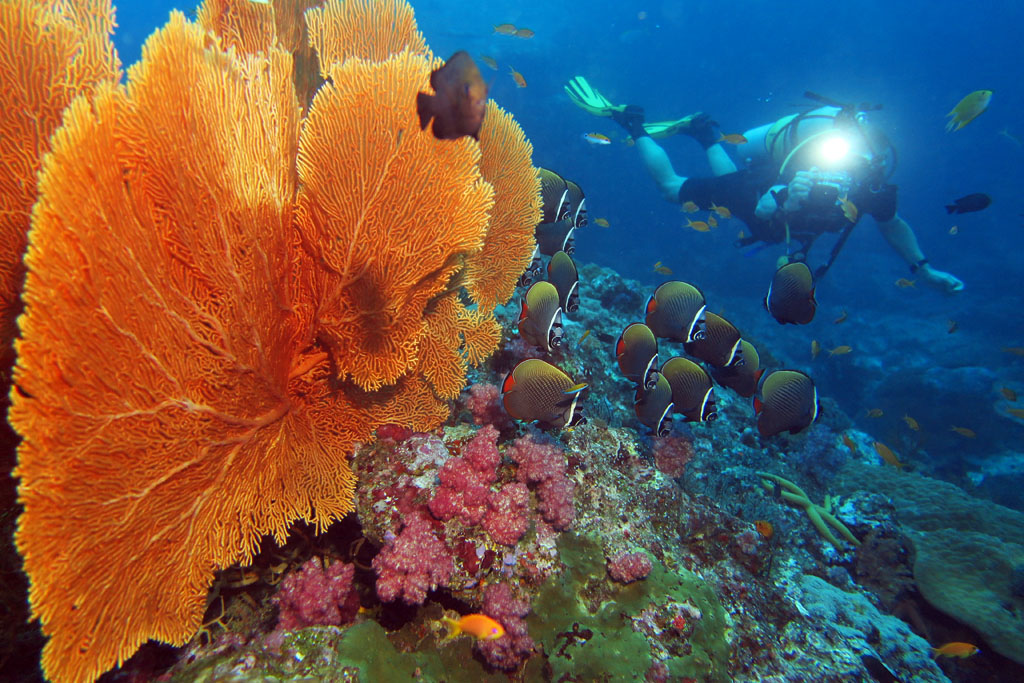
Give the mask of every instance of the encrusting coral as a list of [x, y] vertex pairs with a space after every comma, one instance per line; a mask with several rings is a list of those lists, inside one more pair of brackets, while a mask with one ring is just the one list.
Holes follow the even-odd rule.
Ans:
[[815, 528], [837, 549], [842, 550], [842, 544], [829, 528], [831, 526], [840, 532], [843, 537], [855, 546], [862, 545], [845, 525], [832, 514], [832, 500], [830, 496], [826, 496], [824, 506], [813, 503], [802, 489], [790, 480], [769, 473], [757, 472], [758, 476], [762, 477], [762, 484], [769, 493], [778, 492], [779, 496], [786, 502], [804, 509]]
[[[270, 41], [284, 21], [264, 22], [250, 35], [230, 24], [250, 3], [218, 2], [219, 33], [213, 34], [178, 13], [148, 40], [125, 85], [107, 84], [72, 104], [44, 165], [31, 233], [11, 421], [23, 438], [17, 470], [23, 506], [16, 540], [31, 582], [30, 601], [47, 637], [43, 669], [53, 680], [91, 680], [150, 638], [183, 644], [198, 628], [214, 570], [250, 560], [264, 534], [283, 542], [291, 522], [300, 518], [323, 528], [352, 509], [353, 478], [347, 459], [354, 445], [388, 422], [426, 431], [443, 421], [469, 362], [479, 363], [498, 341], [493, 318], [460, 292], [468, 258], [486, 248], [491, 235], [530, 231], [540, 212], [528, 145], [510, 117], [492, 116], [496, 139], [518, 140], [517, 150], [503, 150], [507, 183], [490, 184], [480, 170], [489, 152], [471, 139], [444, 142], [419, 129], [413, 102], [428, 85], [432, 61], [405, 2], [335, 2], [317, 11], [321, 68], [333, 81], [317, 92], [303, 121], [304, 95], [296, 90], [294, 50], [276, 39], [256, 51], [226, 48], [228, 34]], [[424, 356], [426, 336], [450, 358], [447, 374], [437, 375]], [[376, 45], [366, 60], [347, 54], [345, 26], [363, 27], [353, 45]], [[516, 263], [528, 258], [533, 245], [501, 255]], [[504, 295], [478, 285], [477, 295], [500, 301]], [[365, 14], [339, 28], [331, 17]], [[291, 2], [281, 6], [300, 12], [307, 3]], [[374, 44], [374, 30], [388, 39]]]

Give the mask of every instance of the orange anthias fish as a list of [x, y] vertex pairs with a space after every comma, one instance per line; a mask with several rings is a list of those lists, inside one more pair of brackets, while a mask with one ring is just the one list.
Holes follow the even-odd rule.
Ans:
[[766, 539], [771, 539], [774, 534], [774, 527], [771, 522], [764, 520], [757, 520], [755, 523], [755, 528], [760, 535]]
[[518, 28], [514, 33], [515, 36], [524, 39], [529, 39], [536, 35], [534, 31], [528, 28]]
[[848, 354], [853, 350], [851, 346], [847, 345], [840, 345], [828, 350], [829, 356], [842, 355]]
[[820, 354], [821, 350], [821, 346], [818, 340], [812, 340], [811, 344], [811, 348], [812, 360], [816, 359], [819, 354]]
[[693, 213], [699, 210], [698, 206], [695, 202], [691, 201], [687, 201], [681, 205], [681, 210], [687, 213]]
[[706, 222], [710, 227], [714, 228], [718, 226], [718, 222], [715, 215], [709, 215]]
[[699, 232], [710, 232], [710, 227], [707, 222], [701, 221], [693, 221], [687, 218], [687, 224], [683, 227], [688, 227], [693, 229]]
[[948, 325], [947, 334], [952, 334], [958, 331], [958, 325], [957, 321], [949, 320]]
[[527, 87], [527, 83], [523, 75], [510, 66], [510, 73], [518, 88], [523, 88]]
[[951, 642], [945, 644], [938, 648], [932, 648], [932, 654], [934, 658], [939, 656], [964, 658], [971, 656], [981, 651], [977, 647], [971, 644], [962, 642]]
[[452, 639], [463, 633], [469, 634], [479, 640], [494, 640], [502, 637], [505, 633], [503, 626], [497, 621], [490, 617], [482, 614], [475, 613], [463, 616], [457, 620], [447, 617], [443, 617], [443, 621], [450, 627], [450, 631], [446, 639]]
[[653, 267], [654, 272], [664, 275], [671, 275], [673, 271], [668, 267], [663, 265], [661, 261], [657, 261]]
[[723, 142], [730, 144], [737, 145], [746, 144], [748, 141], [743, 134], [733, 133], [735, 134], [722, 134], [716, 142], [720, 143]]
[[473, 60], [466, 51], [458, 51], [441, 67], [431, 73], [430, 84], [436, 94], [417, 93], [416, 106], [422, 130], [433, 120], [432, 131], [436, 138], [451, 140], [467, 135], [479, 140], [479, 132], [485, 115], [488, 88]]
[[904, 468], [904, 463], [901, 462], [890, 448], [884, 444], [877, 441], [873, 443], [873, 447], [881, 458], [887, 463], [900, 469]]
[[858, 450], [855, 443], [851, 438], [848, 433], [844, 433], [842, 437], [843, 444], [851, 451], [851, 453], [857, 454]]
[[915, 280], [904, 278], [899, 278], [895, 283], [898, 287], [902, 288], [906, 288], [915, 287]]
[[1001, 393], [1009, 402], [1016, 402], [1018, 397], [1015, 391], [1009, 387], [1004, 386], [999, 389]]
[[838, 318], [833, 321], [834, 324], [840, 324], [846, 321], [848, 317], [848, 312], [844, 309]]
[[859, 212], [854, 203], [844, 196], [839, 201], [845, 218], [852, 223], [856, 223], [858, 218]]
[[918, 422], [914, 418], [910, 416], [905, 414], [902, 419], [904, 420], [908, 427], [914, 431], [920, 431], [920, 426]]
[[966, 438], [976, 438], [976, 433], [972, 430], [968, 428], [956, 426], [951, 426], [950, 430]]
[[486, 55], [481, 54], [479, 57], [482, 62], [487, 66], [493, 70], [497, 70], [498, 66], [497, 62], [493, 57]]
[[601, 227], [606, 228], [610, 227], [610, 222], [605, 218], [601, 217], [594, 220], [595, 224]]
[[884, 414], [883, 410], [879, 408], [867, 409], [866, 416], [870, 418], [881, 418]]
[[499, 34], [506, 35], [515, 35], [517, 31], [516, 25], [509, 23], [504, 23], [499, 25], [495, 25], [493, 28], [494, 32]]
[[1016, 417], [1020, 419], [1024, 419], [1024, 409], [1018, 408], [1007, 408], [1007, 412]]
[[727, 207], [718, 206], [712, 203], [710, 210], [716, 213], [720, 218], [725, 219], [729, 219], [732, 215], [730, 209], [726, 208]]

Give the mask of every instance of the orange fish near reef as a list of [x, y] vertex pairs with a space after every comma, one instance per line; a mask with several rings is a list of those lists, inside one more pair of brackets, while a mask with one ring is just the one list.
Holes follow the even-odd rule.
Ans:
[[842, 355], [848, 354], [852, 351], [852, 347], [848, 345], [841, 345], [833, 348], [828, 351], [829, 356]]
[[945, 644], [938, 648], [932, 648], [932, 654], [934, 658], [939, 656], [964, 658], [971, 656], [981, 651], [977, 647], [971, 644], [962, 642], [951, 642]]
[[890, 448], [884, 444], [877, 441], [873, 443], [873, 447], [881, 458], [887, 463], [899, 469], [903, 469], [904, 465]]
[[720, 143], [723, 142], [735, 145], [745, 144], [749, 141], [741, 134], [735, 133], [733, 134], [722, 134], [716, 142]]
[[683, 227], [688, 227], [693, 229], [699, 232], [709, 232], [710, 228], [707, 222], [701, 221], [693, 221], [687, 218], [687, 224]]
[[512, 77], [515, 82], [517, 87], [522, 88], [527, 87], [527, 83], [523, 75], [510, 66], [510, 73]]
[[774, 528], [771, 522], [764, 520], [757, 520], [755, 523], [755, 527], [758, 533], [763, 537], [770, 540], [774, 534]]
[[457, 620], [446, 617], [442, 619], [451, 629], [446, 639], [454, 638], [463, 633], [469, 634], [480, 640], [494, 640], [503, 636], [505, 631], [502, 625], [492, 618], [482, 614], [475, 613], [463, 616]]
[[681, 205], [681, 210], [687, 213], [693, 213], [698, 211], [699, 209], [698, 205], [692, 201], [687, 201]]
[[972, 430], [968, 428], [956, 426], [951, 426], [950, 430], [966, 438], [976, 438], [976, 433]]
[[486, 65], [493, 70], [497, 70], [498, 66], [497, 62], [493, 57], [486, 55], [481, 54], [479, 57], [482, 62]]
[[432, 72], [429, 83], [435, 92], [434, 96], [420, 91], [417, 96], [417, 110], [422, 130], [433, 118], [432, 131], [437, 139], [456, 139], [468, 135], [479, 140], [479, 133], [485, 114], [488, 88], [473, 60], [466, 51], [458, 51], [440, 68]]
[[516, 37], [524, 39], [529, 39], [536, 35], [534, 31], [528, 28], [519, 28], [513, 33]]
[[516, 25], [509, 23], [505, 23], [493, 26], [493, 32], [504, 35], [515, 35], [517, 31]]

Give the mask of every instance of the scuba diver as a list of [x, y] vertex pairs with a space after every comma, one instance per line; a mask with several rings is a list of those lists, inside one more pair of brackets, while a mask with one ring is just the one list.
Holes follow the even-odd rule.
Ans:
[[[696, 113], [674, 121], [645, 123], [643, 109], [635, 105], [616, 105], [592, 88], [582, 76], [575, 76], [564, 88], [574, 103], [594, 115], [613, 118], [631, 136], [647, 170], [667, 200], [682, 204], [692, 202], [704, 210], [714, 205], [726, 207], [748, 226], [752, 235], [737, 242], [740, 247], [756, 243], [786, 243], [787, 254], [779, 259], [779, 267], [788, 262], [804, 262], [815, 239], [825, 232], [839, 233], [828, 260], [814, 271], [814, 280], [820, 279], [830, 267], [862, 214], [871, 214], [889, 245], [906, 261], [914, 277], [948, 294], [963, 290], [963, 282], [951, 274], [933, 268], [921, 250], [912, 228], [897, 212], [897, 186], [887, 183], [895, 165], [895, 150], [881, 131], [867, 123], [867, 113], [881, 106], [841, 104], [810, 92], [805, 94], [820, 106], [744, 132], [735, 150], [748, 163], [739, 170], [721, 143], [726, 140], [708, 114]], [[678, 134], [691, 136], [704, 148], [714, 177], [702, 178], [680, 176], [674, 170], [666, 152], [654, 140]]]

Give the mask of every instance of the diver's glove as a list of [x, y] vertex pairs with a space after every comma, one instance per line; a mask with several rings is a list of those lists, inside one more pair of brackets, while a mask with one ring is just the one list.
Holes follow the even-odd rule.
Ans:
[[953, 294], [962, 291], [965, 286], [963, 282], [951, 274], [946, 272], [935, 269], [926, 264], [917, 269], [916, 274], [921, 281], [948, 294]]
[[628, 105], [620, 111], [617, 110], [612, 112], [611, 116], [614, 121], [624, 128], [627, 133], [635, 140], [648, 134], [644, 127], [644, 109], [637, 105]]
[[787, 196], [782, 208], [786, 213], [793, 213], [800, 210], [809, 197], [811, 189], [816, 182], [818, 173], [817, 168], [813, 167], [808, 171], [798, 171], [789, 184], [787, 190]]
[[607, 117], [612, 116], [613, 112], [625, 110], [625, 105], [615, 105], [588, 84], [585, 78], [581, 76], [575, 76], [563, 87], [572, 102], [589, 113], [598, 116]]

